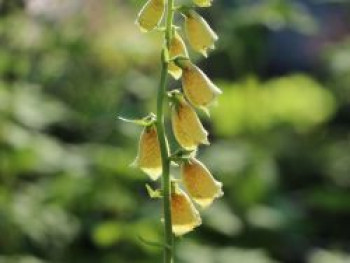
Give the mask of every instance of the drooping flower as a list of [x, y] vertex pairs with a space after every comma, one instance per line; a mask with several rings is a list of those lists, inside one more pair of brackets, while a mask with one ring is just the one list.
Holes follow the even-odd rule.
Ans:
[[182, 65], [183, 71], [182, 84], [185, 95], [189, 102], [196, 107], [200, 108], [205, 109], [214, 101], [216, 97], [222, 93], [222, 91], [205, 75], [203, 71], [189, 61]]
[[202, 7], [210, 7], [212, 2], [212, 0], [193, 0], [193, 1], [197, 6]]
[[200, 161], [192, 157], [188, 162], [184, 162], [181, 167], [181, 173], [182, 179], [186, 189], [194, 201], [202, 207], [204, 208], [209, 206], [213, 202], [215, 198], [221, 197], [223, 194], [222, 187], [222, 183], [215, 180], [211, 173]]
[[176, 96], [176, 100], [172, 106], [172, 116], [171, 114], [173, 132], [175, 137], [177, 141], [184, 149], [189, 150], [195, 150], [199, 144], [209, 144], [208, 138], [208, 134], [198, 117], [196, 111], [192, 107], [185, 99], [182, 94], [178, 92]]
[[186, 193], [180, 189], [178, 189], [171, 194], [171, 209], [172, 225], [172, 229], [173, 233], [177, 236], [183, 235], [193, 230], [193, 229], [201, 224], [201, 219], [199, 214], [195, 207]]
[[157, 180], [160, 176], [162, 172], [162, 165], [160, 148], [156, 128], [154, 124], [145, 127], [140, 137], [139, 145], [138, 154], [133, 164], [135, 166], [140, 168], [144, 172], [153, 180]]
[[[173, 57], [179, 56], [188, 57], [188, 54], [186, 46], [183, 40], [179, 34], [178, 34], [175, 29], [175, 32], [170, 43], [169, 51], [169, 55], [170, 59], [175, 58]], [[176, 65], [172, 60], [169, 64], [168, 71], [175, 79], [179, 79], [181, 77], [182, 73], [182, 69]]]
[[144, 32], [148, 32], [156, 28], [162, 20], [165, 9], [165, 0], [148, 0], [139, 13], [136, 20], [136, 24], [139, 26], [141, 31]]
[[[217, 35], [211, 28], [204, 18], [194, 11], [192, 10], [185, 13], [185, 29], [188, 40], [192, 48], [196, 51], [200, 53], [207, 58], [208, 49], [215, 49], [215, 43], [218, 39]], [[207, 2], [205, 1], [197, 1], [200, 2]]]

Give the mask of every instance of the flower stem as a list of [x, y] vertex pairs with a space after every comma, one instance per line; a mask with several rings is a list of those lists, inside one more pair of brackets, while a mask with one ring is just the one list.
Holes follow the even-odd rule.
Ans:
[[[162, 54], [161, 63], [162, 67], [160, 84], [157, 97], [157, 130], [162, 159], [162, 181], [163, 203], [164, 229], [164, 263], [173, 263], [173, 236], [172, 232], [171, 209], [171, 195], [170, 170], [170, 164], [169, 151], [166, 136], [164, 125], [164, 101], [166, 93], [168, 69], [167, 55], [165, 55], [166, 50], [162, 50]], [[168, 0], [166, 24], [165, 41], [167, 51], [168, 50], [172, 36], [172, 31], [174, 12], [173, 8], [174, 6], [174, 0]]]

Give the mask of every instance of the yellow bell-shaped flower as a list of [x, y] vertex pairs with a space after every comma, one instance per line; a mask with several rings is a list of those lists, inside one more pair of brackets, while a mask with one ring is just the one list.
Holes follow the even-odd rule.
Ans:
[[190, 195], [193, 200], [199, 205], [204, 208], [208, 207], [214, 200], [214, 199], [223, 196], [222, 183], [215, 180], [210, 172], [201, 162], [194, 158], [192, 158], [188, 161], [181, 165], [181, 173], [182, 179], [186, 189]]
[[202, 7], [210, 7], [212, 2], [212, 0], [193, 0], [193, 1], [197, 6]]
[[[175, 32], [170, 43], [169, 51], [169, 55], [170, 59], [175, 58], [173, 57], [179, 56], [188, 57], [188, 54], [186, 46], [183, 40], [179, 34], [178, 34], [175, 29]], [[169, 64], [168, 71], [175, 79], [179, 79], [181, 77], [182, 73], [182, 69], [176, 65], [172, 60]]]
[[204, 74], [202, 70], [190, 62], [188, 61], [182, 65], [183, 71], [182, 84], [185, 95], [189, 102], [196, 107], [200, 108], [205, 109], [214, 101], [216, 97], [222, 93], [222, 91]]
[[[200, 53], [207, 58], [208, 49], [215, 49], [215, 43], [218, 39], [217, 35], [211, 28], [207, 22], [199, 14], [194, 11], [190, 11], [185, 14], [185, 29], [188, 40], [192, 48], [196, 51]], [[197, 1], [200, 2], [206, 2], [204, 1]]]
[[188, 196], [185, 192], [178, 188], [174, 193], [171, 194], [171, 209], [172, 225], [172, 229], [173, 233], [177, 236], [183, 235], [193, 230], [193, 229], [201, 224], [201, 219], [199, 214]]
[[160, 148], [156, 128], [153, 123], [151, 126], [145, 127], [140, 137], [139, 145], [138, 154], [133, 164], [135, 166], [140, 168], [144, 172], [153, 180], [157, 180], [160, 176], [162, 172], [162, 165]]
[[139, 26], [141, 31], [144, 32], [148, 32], [156, 28], [162, 20], [165, 9], [165, 0], [148, 0], [139, 13], [136, 20], [136, 24]]
[[199, 144], [209, 144], [208, 137], [207, 139], [208, 133], [204, 128], [198, 117], [196, 112], [183, 97], [182, 94], [178, 94], [176, 102], [173, 103], [172, 108], [172, 113], [171, 118], [174, 135], [177, 141], [184, 149], [189, 150], [195, 150]]

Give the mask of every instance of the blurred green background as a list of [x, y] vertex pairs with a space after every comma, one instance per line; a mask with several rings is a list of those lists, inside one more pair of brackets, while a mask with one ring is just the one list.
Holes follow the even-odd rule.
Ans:
[[[139, 240], [160, 241], [162, 237], [160, 202], [148, 198], [144, 185], [149, 182], [147, 176], [129, 166], [135, 157], [140, 128], [117, 120], [118, 115], [137, 119], [155, 110], [155, 96], [160, 72], [159, 57], [162, 33], [141, 34], [133, 22], [145, 0], [0, 0], [0, 263], [42, 263], [46, 262], [73, 263], [148, 263], [161, 262], [161, 250], [144, 244]], [[176, 263], [350, 263], [350, 1], [343, 0], [215, 0], [212, 9], [199, 10], [221, 37], [216, 48], [207, 61], [193, 53], [193, 58], [224, 92], [212, 110], [211, 120], [203, 115], [203, 122], [210, 132], [211, 147], [202, 147], [198, 155], [224, 185], [225, 195], [206, 211], [202, 211], [203, 225], [195, 231], [178, 240], [176, 248]], [[171, 81], [170, 88], [180, 87], [180, 82]], [[178, 16], [175, 21], [181, 26], [182, 19]]]

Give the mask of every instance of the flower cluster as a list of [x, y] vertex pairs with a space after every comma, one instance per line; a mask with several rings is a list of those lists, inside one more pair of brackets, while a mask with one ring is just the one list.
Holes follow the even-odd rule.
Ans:
[[[191, 61], [179, 28], [172, 26], [171, 35], [166, 48], [167, 52], [166, 61], [168, 73], [176, 80], [182, 78], [182, 91], [176, 90], [168, 92], [168, 96], [171, 113], [172, 130], [175, 138], [181, 148], [173, 154], [169, 153], [167, 157], [180, 166], [181, 179], [172, 181], [171, 194], [171, 208], [172, 230], [175, 235], [183, 235], [201, 224], [201, 218], [192, 200], [202, 208], [206, 208], [217, 198], [223, 195], [221, 182], [216, 181], [205, 165], [196, 158], [196, 152], [199, 145], [209, 145], [208, 133], [201, 123], [196, 110], [202, 110], [208, 113], [208, 108], [222, 91], [206, 76], [204, 72]], [[175, 9], [184, 16], [184, 31], [188, 43], [192, 50], [206, 57], [208, 56], [208, 51], [215, 48], [215, 43], [219, 38], [202, 16], [194, 10], [196, 6], [201, 7], [211, 7], [211, 0], [193, 0], [195, 6], [182, 6]], [[152, 180], [156, 180], [162, 175], [162, 157], [158, 131], [156, 125], [157, 119], [147, 121], [140, 138], [138, 154], [134, 164], [147, 174]], [[148, 0], [138, 15], [136, 22], [143, 33], [158, 29], [164, 15], [167, 2], [166, 0]], [[179, 187], [180, 181], [186, 192]]]

